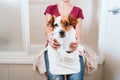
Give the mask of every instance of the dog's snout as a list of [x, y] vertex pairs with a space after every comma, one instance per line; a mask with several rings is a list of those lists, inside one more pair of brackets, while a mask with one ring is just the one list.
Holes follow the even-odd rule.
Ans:
[[61, 37], [64, 37], [65, 35], [65, 31], [63, 30], [62, 29], [59, 33]]
[[65, 33], [65, 31], [61, 30], [60, 33], [60, 35], [64, 35]]

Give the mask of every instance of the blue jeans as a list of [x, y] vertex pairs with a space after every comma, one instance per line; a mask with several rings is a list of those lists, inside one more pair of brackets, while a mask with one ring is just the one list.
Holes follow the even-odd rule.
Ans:
[[[84, 57], [80, 56], [80, 60], [78, 61], [80, 61], [81, 69], [79, 73], [72, 74], [68, 75], [66, 75], [67, 79], [68, 80], [84, 80], [84, 67], [83, 58]], [[45, 57], [44, 55], [45, 59], [46, 69], [47, 70], [48, 80], [65, 80], [64, 77], [64, 75], [55, 75], [51, 74], [51, 72], [49, 70], [49, 65], [48, 54], [46, 50], [45, 53]]]

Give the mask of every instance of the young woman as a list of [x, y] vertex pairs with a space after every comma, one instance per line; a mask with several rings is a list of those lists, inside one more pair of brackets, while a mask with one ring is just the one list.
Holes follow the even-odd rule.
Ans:
[[[78, 23], [77, 24], [74, 28], [76, 31], [76, 41], [71, 43], [70, 46], [70, 47], [73, 51], [76, 50], [77, 47], [79, 42], [80, 42], [81, 30], [82, 19], [84, 18], [83, 16], [82, 9], [71, 4], [70, 1], [71, 0], [60, 0], [60, 3], [58, 4], [53, 5], [49, 5], [46, 9], [44, 14], [46, 15], [46, 23], [50, 20], [52, 16], [58, 17], [59, 16], [65, 16], [69, 15], [77, 19]], [[79, 73], [70, 74], [66, 75], [67, 79], [68, 80], [83, 80], [84, 72], [84, 67], [83, 58], [84, 57], [80, 56], [80, 60], [78, 61], [80, 61], [81, 69]], [[54, 37], [53, 37], [51, 33], [53, 29], [51, 28], [53, 27], [46, 26], [46, 34], [48, 42], [48, 44], [49, 44], [54, 48], [56, 49], [60, 47], [59, 43], [58, 43]], [[45, 56], [45, 60], [48, 77], [48, 80], [64, 80], [64, 75], [53, 75], [49, 70], [49, 63], [47, 51], [46, 50]]]

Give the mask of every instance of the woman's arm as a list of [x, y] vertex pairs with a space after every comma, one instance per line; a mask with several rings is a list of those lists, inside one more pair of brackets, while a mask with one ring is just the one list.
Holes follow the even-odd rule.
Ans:
[[53, 29], [53, 28], [47, 25], [47, 24], [50, 20], [52, 17], [52, 15], [48, 14], [46, 14], [46, 27], [45, 32], [48, 40], [48, 35], [51, 34], [51, 33]]
[[77, 22], [78, 20], [78, 22], [76, 26], [76, 41], [70, 44], [70, 48], [73, 50], [76, 50], [80, 41], [81, 35], [81, 29], [82, 19], [80, 18], [78, 18]]
[[81, 36], [81, 31], [82, 19], [80, 18], [79, 17], [78, 22], [76, 26], [76, 39], [78, 42], [79, 44]]

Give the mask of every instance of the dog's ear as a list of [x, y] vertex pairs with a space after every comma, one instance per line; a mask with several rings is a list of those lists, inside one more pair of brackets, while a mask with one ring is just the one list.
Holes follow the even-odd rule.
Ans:
[[74, 26], [75, 25], [78, 23], [76, 18], [73, 18], [73, 17], [69, 15], [68, 18], [70, 22], [70, 25]]
[[53, 15], [49, 21], [48, 20], [47, 26], [53, 27], [54, 25], [54, 18]]

